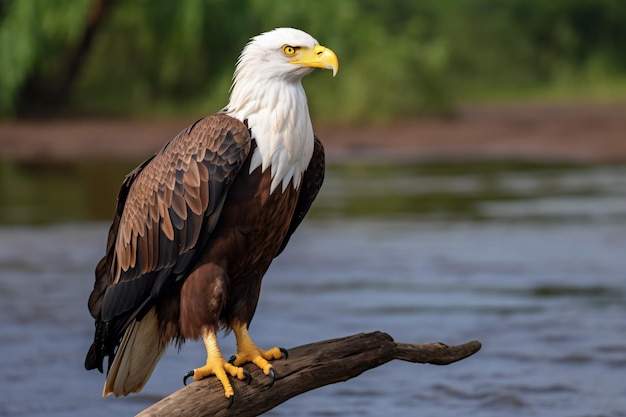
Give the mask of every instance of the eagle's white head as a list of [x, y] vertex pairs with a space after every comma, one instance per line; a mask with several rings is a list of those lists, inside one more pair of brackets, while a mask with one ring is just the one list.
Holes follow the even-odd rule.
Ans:
[[263, 171], [269, 167], [271, 169], [272, 181], [271, 192], [281, 184], [284, 191], [291, 181], [294, 187], [298, 186], [311, 158], [313, 150], [313, 131], [309, 115], [306, 95], [301, 83], [302, 78], [317, 68], [332, 69], [334, 76], [338, 69], [338, 60], [333, 51], [320, 45], [313, 37], [302, 31], [291, 28], [278, 28], [252, 38], [239, 57], [234, 75], [229, 103], [225, 110], [230, 115], [242, 121], [246, 120], [257, 145], [250, 168], [250, 173], [260, 166]]

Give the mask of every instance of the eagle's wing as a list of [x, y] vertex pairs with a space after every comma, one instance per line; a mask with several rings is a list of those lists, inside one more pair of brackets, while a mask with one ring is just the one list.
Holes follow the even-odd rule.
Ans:
[[[148, 311], [166, 284], [185, 276], [200, 250], [205, 244], [218, 219], [228, 188], [239, 171], [249, 152], [251, 142], [247, 126], [237, 120], [221, 113], [200, 120], [174, 138], [159, 152], [127, 176], [120, 191], [114, 220], [109, 232], [106, 254], [96, 268], [96, 281], [88, 303], [89, 309], [97, 323], [114, 322], [105, 331], [101, 329], [100, 337], [108, 339], [108, 351], [119, 338], [132, 319], [139, 318]], [[101, 367], [102, 355], [109, 352], [99, 352], [99, 364], [92, 364]]]
[[314, 149], [312, 157], [306, 170], [304, 173], [296, 207], [286, 235], [276, 256], [278, 256], [285, 248], [290, 238], [302, 221], [307, 213], [318, 193], [323, 183], [325, 171], [325, 153], [323, 145], [317, 136], [314, 139]]

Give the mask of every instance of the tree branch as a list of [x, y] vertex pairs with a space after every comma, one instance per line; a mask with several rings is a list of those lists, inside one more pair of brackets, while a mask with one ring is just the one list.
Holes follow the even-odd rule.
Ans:
[[319, 387], [353, 378], [368, 370], [395, 359], [418, 363], [445, 365], [461, 360], [477, 352], [482, 347], [479, 341], [473, 341], [457, 346], [448, 346], [442, 343], [408, 344], [395, 342], [387, 333], [374, 332], [318, 342], [290, 349], [288, 359], [274, 361], [273, 365], [276, 372], [276, 381], [272, 387], [268, 386], [269, 378], [263, 374], [259, 368], [249, 364], [244, 366], [252, 376], [252, 381], [248, 386], [243, 382], [234, 381], [235, 397], [233, 405], [228, 409], [228, 400], [224, 397], [222, 385], [214, 378], [208, 378], [183, 388], [139, 413], [136, 417], [155, 417], [176, 415], [180, 417], [225, 416], [257, 416], [300, 394]]

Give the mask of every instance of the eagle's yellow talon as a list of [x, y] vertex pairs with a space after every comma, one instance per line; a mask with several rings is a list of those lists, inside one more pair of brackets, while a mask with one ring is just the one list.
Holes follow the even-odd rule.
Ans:
[[262, 357], [258, 356], [251, 360], [252, 364], [253, 363], [262, 370], [265, 375], [269, 375], [269, 371], [272, 367], [272, 365], [266, 360]]
[[193, 370], [193, 378], [195, 381], [199, 381], [212, 375], [214, 375], [222, 384], [224, 388], [225, 397], [229, 398], [234, 395], [234, 391], [227, 376], [232, 372], [226, 372], [226, 367], [214, 364], [215, 361], [207, 360], [207, 364], [204, 366]]
[[188, 372], [183, 379], [185, 386], [188, 378], [192, 377], [194, 381], [199, 381], [207, 377], [214, 375], [221, 382], [224, 389], [225, 397], [231, 400], [230, 403], [231, 405], [234, 395], [234, 391], [229, 380], [229, 376], [234, 377], [240, 380], [244, 380], [251, 381], [251, 376], [247, 371], [242, 368], [224, 360], [217, 344], [215, 333], [206, 330], [203, 337], [207, 351], [207, 359], [205, 365]]
[[275, 374], [272, 365], [267, 361], [279, 359], [283, 357], [287, 357], [287, 350], [277, 347], [267, 350], [259, 349], [253, 342], [248, 333], [246, 324], [235, 322], [232, 327], [236, 337], [238, 350], [237, 354], [232, 357], [229, 362], [236, 366], [240, 366], [246, 363], [251, 362], [261, 369], [265, 375], [272, 377], [272, 385], [275, 378]]
[[262, 355], [265, 359], [270, 360], [281, 359], [285, 350], [277, 347], [275, 347], [271, 349], [266, 351], [260, 351]]

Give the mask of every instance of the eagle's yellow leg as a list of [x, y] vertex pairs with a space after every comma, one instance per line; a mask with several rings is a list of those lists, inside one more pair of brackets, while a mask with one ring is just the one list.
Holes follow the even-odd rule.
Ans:
[[272, 374], [272, 379], [274, 376], [272, 366], [268, 361], [281, 358], [286, 351], [277, 347], [267, 350], [259, 349], [252, 340], [248, 332], [247, 325], [237, 321], [231, 325], [236, 338], [237, 348], [237, 354], [231, 360], [231, 364], [238, 366], [251, 362], [260, 367], [266, 376]]
[[224, 387], [225, 397], [231, 399], [234, 395], [234, 391], [227, 375], [235, 377], [241, 380], [250, 378], [242, 368], [225, 361], [217, 343], [217, 338], [215, 332], [205, 329], [202, 336], [207, 352], [207, 360], [204, 366], [195, 369], [189, 373], [194, 380], [198, 381], [214, 374]]

